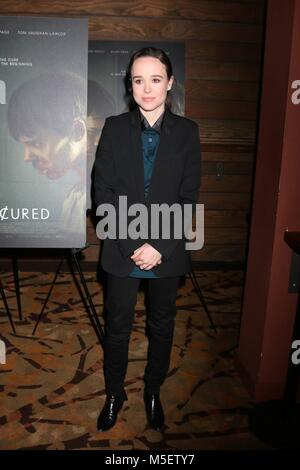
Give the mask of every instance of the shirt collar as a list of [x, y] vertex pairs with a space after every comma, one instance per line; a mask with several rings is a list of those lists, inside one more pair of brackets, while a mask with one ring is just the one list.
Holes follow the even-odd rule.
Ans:
[[161, 133], [161, 130], [163, 122], [164, 115], [165, 111], [162, 112], [162, 113], [154, 124], [151, 127], [145, 116], [139, 110], [140, 114], [140, 115], [142, 130], [149, 129], [155, 130], [156, 132]]

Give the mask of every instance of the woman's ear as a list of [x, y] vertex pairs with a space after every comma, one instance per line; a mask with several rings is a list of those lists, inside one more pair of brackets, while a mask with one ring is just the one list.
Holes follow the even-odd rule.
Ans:
[[85, 122], [81, 119], [75, 119], [73, 122], [71, 131], [71, 135], [70, 137], [73, 142], [78, 142], [82, 140], [85, 135], [86, 131], [86, 126]]
[[167, 91], [170, 91], [173, 85], [174, 81], [174, 76], [172, 75], [169, 80], [168, 87], [167, 86]]

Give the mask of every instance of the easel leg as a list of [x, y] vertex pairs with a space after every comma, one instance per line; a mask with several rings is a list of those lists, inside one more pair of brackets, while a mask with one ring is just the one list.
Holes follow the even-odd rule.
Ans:
[[[100, 323], [97, 314], [85, 280], [81, 267], [77, 258], [77, 249], [69, 249], [66, 254], [64, 249], [63, 255], [55, 274], [54, 278], [37, 321], [32, 333], [33, 336], [37, 329], [39, 323], [42, 318], [45, 309], [62, 266], [64, 259], [68, 260], [72, 276], [84, 305], [86, 308], [92, 325], [94, 329], [98, 339], [103, 348], [103, 342], [104, 334]], [[76, 269], [79, 274], [82, 286], [86, 295], [84, 296], [80, 285], [76, 277], [74, 269], [74, 264]]]
[[189, 274], [190, 277], [193, 285], [196, 291], [202, 305], [205, 311], [211, 325], [215, 332], [217, 333], [217, 331], [211, 316], [208, 309], [207, 305], [204, 298], [200, 287], [194, 272], [193, 269]]
[[16, 332], [12, 317], [9, 309], [5, 293], [1, 283], [0, 281], [0, 293], [5, 307], [8, 318], [12, 328], [14, 334], [16, 334]]
[[32, 335], [34, 335], [38, 326], [39, 323], [42, 317], [47, 304], [51, 294], [57, 278], [62, 266], [62, 264], [64, 260], [64, 253], [58, 265], [53, 281], [49, 290], [43, 306], [38, 318], [38, 319], [32, 332]]
[[104, 333], [98, 318], [97, 313], [88, 289], [80, 264], [77, 258], [77, 249], [71, 249], [71, 253], [72, 259], [79, 274], [81, 281], [86, 297], [89, 306], [88, 313], [100, 343], [103, 348], [103, 343]]
[[18, 310], [19, 318], [20, 320], [24, 319], [22, 317], [21, 300], [20, 293], [19, 276], [19, 272], [18, 259], [14, 254], [13, 259], [13, 270], [16, 293], [16, 295]]

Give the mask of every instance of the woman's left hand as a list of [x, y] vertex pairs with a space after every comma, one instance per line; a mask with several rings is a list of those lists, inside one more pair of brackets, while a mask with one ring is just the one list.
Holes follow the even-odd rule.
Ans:
[[150, 244], [146, 243], [134, 251], [134, 253], [131, 257], [131, 258], [135, 263], [138, 266], [143, 270], [149, 270], [151, 269], [162, 262], [161, 260], [162, 256], [160, 252], [159, 252], [153, 247]]

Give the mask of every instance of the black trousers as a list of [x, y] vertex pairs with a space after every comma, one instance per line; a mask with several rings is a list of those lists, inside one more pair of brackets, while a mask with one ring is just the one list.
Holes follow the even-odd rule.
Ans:
[[[137, 299], [137, 294], [141, 279], [128, 277], [117, 277], [107, 272], [106, 311], [106, 319], [104, 349], [104, 370], [106, 389], [106, 394], [118, 394], [122, 392], [128, 364], [128, 353], [130, 336], [134, 319], [134, 312]], [[144, 377], [145, 383], [145, 388], [148, 393], [158, 393], [166, 377], [169, 368], [176, 311], [176, 296], [180, 277], [148, 279], [148, 302], [147, 331], [149, 340], [147, 364]]]

